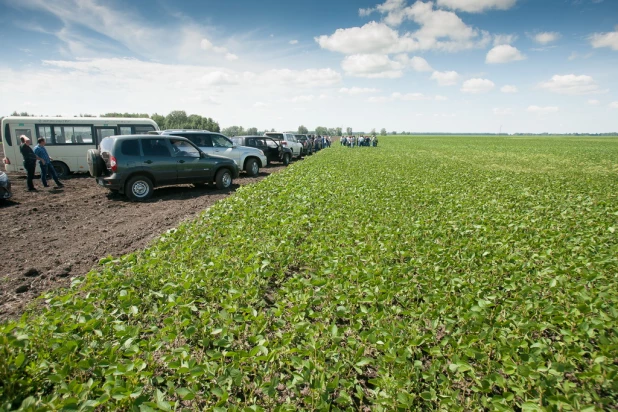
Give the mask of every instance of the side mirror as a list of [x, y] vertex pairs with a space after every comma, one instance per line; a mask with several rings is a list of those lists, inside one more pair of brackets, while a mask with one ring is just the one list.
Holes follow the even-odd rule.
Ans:
[[207, 157], [206, 153], [200, 151], [200, 158], [205, 158]]

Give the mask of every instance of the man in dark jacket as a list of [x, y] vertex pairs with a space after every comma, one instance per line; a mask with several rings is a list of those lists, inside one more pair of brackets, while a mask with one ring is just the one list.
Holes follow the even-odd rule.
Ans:
[[36, 156], [36, 155], [30, 146], [31, 143], [29, 138], [23, 134], [20, 138], [21, 142], [20, 149], [23, 159], [23, 165], [26, 170], [27, 174], [27, 183], [28, 191], [32, 192], [37, 191], [33, 184], [34, 174], [35, 174], [36, 162], [38, 159], [42, 165], [45, 165], [45, 160]]

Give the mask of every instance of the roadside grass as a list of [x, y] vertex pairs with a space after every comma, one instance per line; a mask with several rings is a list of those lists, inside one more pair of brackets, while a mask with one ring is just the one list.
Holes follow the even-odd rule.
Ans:
[[0, 327], [0, 409], [152, 410], [312, 410], [316, 409], [367, 410], [604, 410], [618, 408], [618, 139], [473, 137], [382, 137], [378, 148], [346, 149], [336, 145], [254, 185], [246, 186], [202, 214], [200, 218], [165, 234], [147, 250], [116, 259], [103, 259], [103, 270], [75, 280], [71, 290], [48, 295], [47, 309]]

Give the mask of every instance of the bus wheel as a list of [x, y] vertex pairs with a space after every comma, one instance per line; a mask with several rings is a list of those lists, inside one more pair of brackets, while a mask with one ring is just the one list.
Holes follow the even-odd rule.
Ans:
[[64, 179], [68, 177], [70, 173], [70, 171], [68, 167], [67, 167], [65, 163], [58, 161], [52, 161], [53, 166], [56, 171], [59, 178]]

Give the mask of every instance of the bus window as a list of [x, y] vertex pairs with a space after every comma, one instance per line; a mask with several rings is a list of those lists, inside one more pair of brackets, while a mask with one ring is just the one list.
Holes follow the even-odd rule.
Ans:
[[15, 137], [16, 135], [18, 139], [22, 136], [27, 136], [32, 142], [32, 131], [29, 129], [15, 129]]
[[46, 139], [46, 144], [53, 144], [52, 139], [52, 135], [51, 126], [37, 126], [37, 135], [40, 139], [42, 137]]
[[56, 139], [56, 144], [93, 144], [92, 133], [92, 127], [88, 126], [54, 126], [54, 132]]
[[8, 146], [12, 146], [12, 142], [10, 130], [8, 122], [5, 126], [4, 135], [6, 141], [8, 145]]
[[148, 134], [149, 131], [153, 131], [155, 130], [153, 126], [149, 125], [144, 125], [142, 126], [134, 126], [134, 134]]
[[132, 130], [131, 126], [119, 126], [120, 134], [121, 135], [130, 135], [132, 134]]

